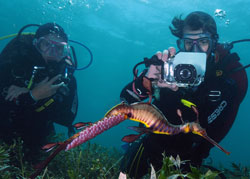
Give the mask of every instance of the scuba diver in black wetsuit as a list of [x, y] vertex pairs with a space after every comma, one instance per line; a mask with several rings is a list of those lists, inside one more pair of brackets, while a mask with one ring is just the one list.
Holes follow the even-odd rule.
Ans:
[[[55, 122], [68, 128], [68, 134], [71, 135], [75, 132], [72, 124], [76, 116], [78, 107], [77, 86], [76, 80], [73, 74], [77, 67], [75, 52], [68, 43], [68, 38], [62, 27], [55, 23], [48, 23], [40, 25], [31, 24], [23, 27], [18, 34], [3, 50], [0, 55], [0, 95], [0, 105], [1, 109], [0, 113], [1, 117], [0, 124], [0, 140], [10, 143], [19, 137], [23, 140], [26, 153], [25, 158], [34, 162], [39, 153], [41, 146], [48, 143], [48, 136], [55, 134], [53, 123]], [[37, 26], [39, 27], [35, 34], [23, 34], [22, 31], [29, 26]], [[82, 45], [90, 52], [92, 63], [92, 54], [86, 46]]]
[[[169, 64], [173, 56], [177, 57], [178, 53], [175, 56], [175, 48], [170, 48], [162, 53], [159, 52], [150, 59], [145, 58], [143, 63], [150, 69], [142, 71], [143, 73], [123, 89], [120, 96], [122, 100], [131, 103], [147, 99], [148, 95], [148, 91], [144, 84], [145, 79], [149, 79], [152, 83], [154, 96], [153, 104], [159, 108], [166, 117], [170, 123], [178, 125], [183, 123], [183, 121], [189, 122], [197, 120], [197, 116], [194, 111], [190, 108], [190, 104], [197, 107], [199, 114], [199, 122], [202, 128], [206, 129], [208, 136], [219, 143], [226, 135], [232, 126], [237, 114], [240, 105], [246, 94], [248, 86], [247, 76], [245, 70], [239, 62], [239, 56], [235, 53], [230, 53], [232, 44], [224, 48], [226, 45], [218, 43], [218, 35], [215, 21], [211, 16], [203, 12], [197, 11], [191, 13], [183, 20], [180, 18], [175, 17], [172, 22], [170, 29], [173, 35], [179, 38], [177, 42], [180, 53], [185, 52], [205, 53], [206, 57], [204, 61], [206, 65], [204, 77], [200, 84], [196, 85], [180, 85], [184, 81], [170, 83], [162, 79], [164, 69], [162, 64]], [[157, 172], [161, 167], [163, 158], [162, 153], [175, 157], [179, 155], [181, 160], [188, 160], [187, 164], [182, 164], [181, 168], [185, 171], [190, 171], [189, 166], [201, 166], [202, 160], [208, 156], [209, 152], [213, 145], [199, 136], [192, 134], [180, 134], [171, 136], [156, 134], [147, 134], [129, 145], [127, 150], [121, 163], [121, 171], [127, 174], [132, 178], [140, 178], [146, 174], [150, 168], [151, 163]], [[193, 73], [187, 69], [179, 72], [184, 79]], [[182, 112], [182, 120], [180, 120], [180, 115], [177, 114], [177, 108]], [[171, 72], [177, 73], [175, 70]]]

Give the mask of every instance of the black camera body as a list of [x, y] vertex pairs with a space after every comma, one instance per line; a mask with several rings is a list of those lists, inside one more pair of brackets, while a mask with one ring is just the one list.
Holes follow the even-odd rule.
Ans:
[[198, 86], [204, 79], [206, 68], [206, 60], [207, 56], [206, 53], [194, 52], [178, 52], [174, 57], [167, 60], [167, 62], [164, 62], [162, 73], [163, 80], [167, 83], [171, 84], [175, 82], [178, 87], [187, 87]]
[[54, 61], [47, 64], [48, 65], [43, 67], [39, 66], [35, 66], [33, 67], [32, 78], [32, 82], [35, 77], [39, 79], [39, 81], [43, 80], [45, 77], [49, 77], [49, 79], [51, 79], [57, 75], [59, 75], [60, 73], [61, 77], [58, 80], [53, 83], [55, 84], [64, 83], [57, 91], [65, 96], [66, 96], [69, 94], [69, 90], [70, 91], [68, 86], [70, 82], [73, 77], [74, 71], [75, 69], [72, 64], [71, 64], [64, 59], [59, 62], [54, 62]]

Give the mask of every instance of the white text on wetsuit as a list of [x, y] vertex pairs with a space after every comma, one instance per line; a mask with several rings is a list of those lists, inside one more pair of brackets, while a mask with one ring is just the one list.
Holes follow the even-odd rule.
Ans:
[[227, 103], [224, 99], [220, 104], [211, 115], [208, 116], [208, 124], [212, 123], [221, 113], [227, 105]]

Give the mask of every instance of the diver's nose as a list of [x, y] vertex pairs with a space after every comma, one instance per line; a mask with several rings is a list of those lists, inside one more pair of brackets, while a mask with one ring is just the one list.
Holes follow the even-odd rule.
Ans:
[[197, 44], [196, 43], [193, 45], [192, 52], [200, 52], [200, 50]]

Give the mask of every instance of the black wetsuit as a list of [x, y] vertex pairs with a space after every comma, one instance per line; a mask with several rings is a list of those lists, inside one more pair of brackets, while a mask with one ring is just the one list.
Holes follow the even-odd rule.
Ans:
[[[5, 100], [8, 88], [12, 85], [14, 85], [27, 88], [31, 79], [34, 66], [41, 67], [45, 67], [45, 69], [37, 70], [34, 77], [33, 82], [30, 89], [47, 77], [50, 79], [59, 74], [63, 64], [46, 64], [45, 61], [33, 45], [32, 42], [34, 37], [31, 35], [22, 35], [20, 40], [14, 39], [5, 47], [0, 55], [0, 133], [0, 139], [8, 143], [12, 142], [13, 139], [17, 139], [19, 136], [24, 142], [24, 146], [28, 148], [30, 152], [29, 155], [33, 152], [35, 153], [40, 150], [40, 147], [48, 142], [47, 137], [54, 134], [54, 130], [53, 121], [72, 130], [72, 123], [76, 117], [78, 102], [76, 80], [73, 74], [70, 78], [69, 82], [65, 88], [58, 89], [56, 94], [48, 98], [35, 102], [29, 93], [21, 94], [18, 98], [11, 102]], [[61, 83], [59, 81], [55, 83]]]
[[[236, 117], [239, 106], [245, 96], [248, 86], [246, 72], [243, 70], [233, 73], [229, 71], [238, 67], [242, 67], [240, 63], [238, 62], [239, 58], [237, 54], [224, 53], [223, 55], [220, 55], [219, 61], [215, 64], [213, 59], [207, 62], [207, 72], [204, 82], [195, 89], [185, 89], [181, 88], [176, 92], [166, 89], [160, 89], [160, 99], [154, 99], [153, 103], [161, 110], [170, 123], [178, 125], [182, 123], [176, 112], [179, 108], [182, 112], [184, 122], [185, 121], [196, 121], [196, 115], [193, 110], [181, 103], [181, 98], [196, 104], [199, 112], [199, 121], [202, 127], [206, 129], [208, 136], [215, 140], [216, 142], [220, 142], [226, 135], [230, 129]], [[156, 134], [148, 134], [144, 136], [139, 140], [132, 143], [126, 152], [122, 161], [121, 167], [121, 171], [128, 173], [131, 178], [140, 178], [148, 172], [151, 163], [157, 171], [162, 167], [162, 153], [165, 152], [167, 156], [171, 156], [176, 157], [178, 154], [182, 160], [190, 160], [190, 163], [194, 166], [199, 166], [204, 158], [208, 157], [209, 151], [214, 146], [200, 136], [191, 133], [187, 134], [182, 133], [177, 135], [171, 136]], [[121, 99], [130, 103], [137, 102], [136, 98], [131, 95], [133, 91], [133, 82], [134, 82], [136, 92], [134, 95], [141, 93], [141, 95], [146, 95], [147, 90], [142, 86], [142, 76], [126, 86], [121, 93]], [[183, 166], [183, 170], [189, 171], [188, 164]], [[146, 98], [137, 96], [142, 100]]]

